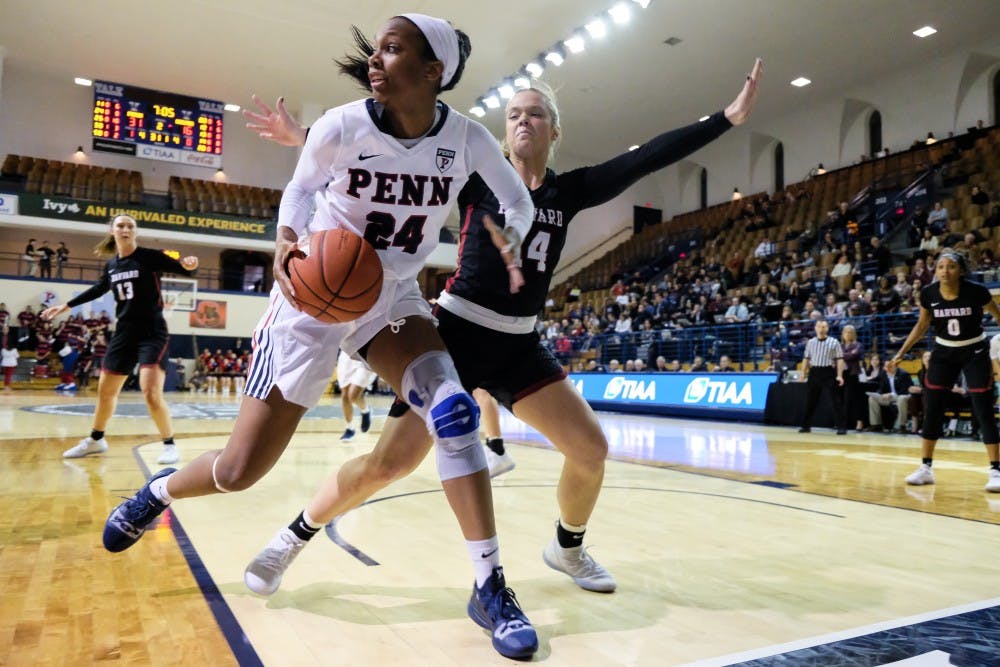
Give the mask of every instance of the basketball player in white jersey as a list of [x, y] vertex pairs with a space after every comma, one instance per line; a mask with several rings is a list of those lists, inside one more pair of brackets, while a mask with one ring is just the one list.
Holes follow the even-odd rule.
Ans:
[[[139, 492], [112, 512], [105, 526], [104, 545], [110, 551], [122, 551], [137, 542], [148, 525], [174, 499], [245, 490], [267, 473], [281, 455], [305, 412], [318, 401], [332, 376], [339, 348], [366, 360], [422, 420], [436, 443], [438, 467], [446, 495], [460, 523], [474, 567], [475, 585], [467, 609], [472, 620], [491, 631], [494, 649], [510, 658], [527, 658], [538, 649], [537, 635], [507, 585], [501, 567], [487, 466], [478, 431], [478, 407], [462, 385], [416, 280], [461, 189], [473, 173], [487, 182], [505, 208], [505, 226], [494, 239], [506, 260], [512, 291], [522, 282], [516, 260], [534, 214], [530, 195], [487, 130], [439, 101], [437, 95], [457, 84], [471, 48], [468, 37], [443, 20], [419, 14], [394, 16], [379, 30], [374, 45], [357, 29], [353, 30], [359, 53], [340, 62], [341, 71], [356, 79], [373, 97], [331, 109], [312, 127], [280, 205], [274, 269], [276, 282], [268, 309], [253, 334], [254, 353], [239, 413], [225, 450], [205, 453], [180, 470], [166, 469], [153, 476]], [[304, 234], [340, 226], [363, 236], [377, 251], [384, 270], [382, 292], [371, 310], [352, 323], [328, 325], [299, 311], [285, 265]], [[297, 526], [303, 533], [316, 532], [323, 526], [304, 514]], [[312, 218], [313, 195], [320, 190], [326, 194]]]

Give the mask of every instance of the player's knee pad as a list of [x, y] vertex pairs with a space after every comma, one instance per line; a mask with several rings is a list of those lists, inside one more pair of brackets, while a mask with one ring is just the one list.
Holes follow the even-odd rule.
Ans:
[[993, 410], [994, 400], [992, 391], [985, 392], [970, 392], [969, 395], [973, 411], [979, 422], [980, 430], [983, 442], [987, 444], [992, 444], [1000, 442], [1000, 436]]
[[418, 357], [404, 370], [402, 386], [405, 400], [424, 420], [436, 444], [439, 474], [443, 480], [470, 474], [486, 467], [485, 456], [480, 447], [478, 433], [479, 409], [473, 398], [463, 389], [450, 356], [440, 351], [432, 351]]

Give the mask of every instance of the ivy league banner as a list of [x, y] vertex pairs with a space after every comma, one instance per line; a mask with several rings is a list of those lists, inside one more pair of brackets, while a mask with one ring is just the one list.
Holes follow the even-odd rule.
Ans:
[[18, 193], [18, 211], [20, 215], [90, 222], [106, 225], [112, 216], [124, 213], [133, 217], [142, 228], [163, 229], [270, 241], [274, 239], [276, 222], [272, 220], [248, 219], [222, 215], [151, 209], [129, 205], [110, 204], [65, 197]]

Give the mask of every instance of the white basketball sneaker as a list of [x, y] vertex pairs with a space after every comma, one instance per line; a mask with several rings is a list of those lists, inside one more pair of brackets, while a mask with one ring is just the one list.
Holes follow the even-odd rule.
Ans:
[[307, 543], [298, 537], [286, 527], [281, 529], [247, 567], [244, 574], [244, 580], [247, 587], [252, 591], [260, 595], [270, 595], [278, 590], [284, 573], [294, 559]]
[[551, 568], [569, 575], [578, 586], [589, 591], [610, 593], [616, 589], [616, 583], [612, 575], [589, 555], [584, 547], [563, 548], [559, 544], [555, 536], [543, 552], [543, 560]]
[[1000, 493], [1000, 470], [991, 468], [989, 472], [989, 479], [984, 489], [989, 492]]
[[63, 452], [63, 458], [80, 458], [92, 454], [97, 454], [105, 452], [108, 448], [108, 444], [105, 437], [95, 441], [89, 436], [80, 440], [78, 444]]
[[511, 471], [516, 467], [516, 463], [506, 450], [502, 455], [496, 454], [492, 449], [484, 445], [490, 477], [493, 478]]
[[916, 486], [936, 483], [935, 482], [934, 473], [930, 465], [922, 464], [916, 471], [905, 478], [906, 484]]
[[157, 463], [164, 465], [177, 463], [179, 460], [179, 452], [176, 444], [172, 445], [164, 445], [162, 453], [157, 459]]

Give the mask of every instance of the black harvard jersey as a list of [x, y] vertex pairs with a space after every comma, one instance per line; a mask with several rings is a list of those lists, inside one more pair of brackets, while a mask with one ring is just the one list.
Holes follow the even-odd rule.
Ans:
[[106, 263], [101, 279], [98, 283], [67, 302], [71, 308], [94, 300], [110, 290], [116, 300], [116, 319], [118, 323], [149, 324], [161, 319], [163, 307], [159, 274], [168, 273], [191, 275], [178, 261], [157, 250], [142, 247], [138, 247], [133, 253], [123, 258], [116, 255]]
[[553, 274], [564, 247], [569, 223], [579, 211], [605, 203], [620, 194], [641, 178], [681, 159], [717, 138], [731, 126], [721, 110], [706, 120], [659, 135], [637, 149], [615, 157], [603, 163], [558, 174], [549, 169], [541, 186], [530, 193], [535, 209], [532, 226], [522, 242], [521, 261], [525, 284], [517, 294], [510, 294], [507, 268], [483, 223], [483, 215], [489, 215], [499, 227], [505, 224], [500, 204], [476, 173], [458, 195], [461, 224], [457, 268], [446, 284], [445, 291], [501, 315], [520, 317], [535, 316], [543, 309]]
[[932, 314], [932, 324], [936, 337], [948, 341], [970, 341], [980, 339], [984, 333], [982, 324], [984, 308], [992, 299], [990, 292], [984, 285], [964, 279], [960, 279], [958, 298], [948, 301], [941, 296], [940, 283], [935, 282], [920, 291], [920, 305]]

